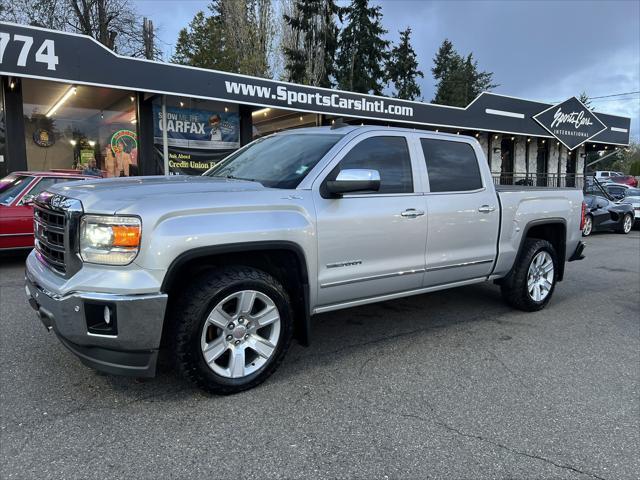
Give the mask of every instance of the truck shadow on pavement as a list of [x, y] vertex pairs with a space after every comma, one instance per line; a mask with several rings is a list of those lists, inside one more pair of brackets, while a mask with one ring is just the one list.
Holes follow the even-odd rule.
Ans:
[[[361, 362], [361, 357], [371, 357], [384, 342], [388, 348], [410, 336], [415, 340], [427, 340], [437, 332], [441, 332], [486, 321], [499, 324], [514, 323], [513, 311], [503, 303], [498, 287], [491, 284], [479, 284], [362, 306], [318, 315], [312, 318], [312, 341], [310, 347], [302, 347], [294, 340], [288, 353], [279, 369], [261, 388], [273, 384], [290, 381], [296, 377], [308, 375], [311, 370], [339, 362], [347, 364]], [[171, 398], [173, 393], [203, 393], [179, 377], [171, 361], [170, 352], [164, 350], [160, 358], [157, 377], [148, 379], [114, 376], [97, 372], [83, 365], [51, 335], [42, 346], [46, 350], [59, 349], [63, 352], [42, 353], [61, 359], [45, 365], [51, 375], [67, 377], [63, 382], [76, 385], [80, 382], [90, 389], [99, 389], [103, 395], [116, 397], [124, 396], [123, 401], [138, 401], [151, 398], [155, 401]], [[0, 254], [0, 264], [12, 268], [12, 275], [0, 282], [0, 286], [21, 287], [22, 273], [20, 269], [29, 251]], [[517, 325], [528, 327], [534, 326], [523, 320], [517, 320]], [[24, 307], [25, 316], [32, 313], [29, 307]], [[511, 311], [510, 319], [503, 318]]]
[[[515, 325], [519, 328], [534, 328], [534, 323], [503, 318], [508, 313], [513, 314], [513, 310], [503, 303], [498, 287], [488, 284], [480, 284], [389, 301], [317, 315], [312, 318], [312, 338], [310, 347], [303, 347], [294, 340], [288, 353], [279, 369], [259, 389], [310, 375], [309, 371], [342, 362], [347, 366], [379, 351], [381, 344], [387, 344], [391, 348], [394, 342], [410, 337], [417, 341], [426, 340], [436, 332], [445, 336], [448, 329], [464, 328], [475, 323], [487, 322]], [[137, 382], [177, 382], [183, 385], [186, 391], [191, 387], [177, 375], [168, 356], [169, 351], [164, 353], [157, 378]], [[122, 379], [110, 377], [115, 389], [127, 385], [132, 389], [131, 380], [122, 383]], [[499, 340], [506, 340], [512, 337], [502, 336]]]
[[[471, 325], [486, 322], [515, 325], [519, 328], [534, 328], [534, 324], [524, 321], [501, 318], [514, 311], [503, 303], [498, 287], [488, 284], [480, 284], [384, 302], [318, 315], [312, 318], [312, 339], [310, 347], [303, 347], [294, 340], [290, 349], [281, 366], [258, 390], [275, 388], [281, 390], [285, 383], [309, 380], [309, 376], [327, 374], [339, 364], [343, 367], [359, 364], [359, 375], [363, 374], [367, 366], [362, 359], [378, 355], [381, 347], [393, 349], [396, 342], [404, 342], [409, 337], [416, 342], [427, 342], [435, 335], [447, 337], [449, 329], [466, 329]], [[222, 398], [201, 391], [180, 377], [172, 363], [170, 352], [165, 350], [161, 356], [156, 377], [147, 379], [114, 376], [88, 370], [106, 384], [102, 394], [112, 388], [114, 396], [120, 394], [134, 402], [145, 401], [179, 401], [184, 397]], [[250, 395], [254, 389], [237, 395]], [[509, 340], [509, 335], [495, 340]], [[79, 364], [78, 368], [88, 369]]]

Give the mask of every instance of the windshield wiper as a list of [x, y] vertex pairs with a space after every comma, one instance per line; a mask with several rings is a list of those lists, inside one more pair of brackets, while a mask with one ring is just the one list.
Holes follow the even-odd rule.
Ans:
[[252, 182], [256, 182], [260, 183], [257, 180], [249, 178], [244, 178], [235, 176], [231, 174], [227, 174], [229, 175], [215, 175], [212, 177], [224, 178], [236, 180], [248, 181]]

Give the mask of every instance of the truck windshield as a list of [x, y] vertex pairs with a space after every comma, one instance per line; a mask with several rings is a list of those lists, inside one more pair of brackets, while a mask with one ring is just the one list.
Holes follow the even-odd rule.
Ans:
[[34, 178], [30, 176], [22, 176], [10, 175], [0, 180], [0, 205], [9, 205], [30, 183]]
[[256, 181], [269, 188], [291, 189], [296, 188], [308, 173], [320, 160], [341, 138], [342, 134], [286, 134], [266, 137], [258, 140], [228, 157], [219, 164], [213, 167], [202, 175]]

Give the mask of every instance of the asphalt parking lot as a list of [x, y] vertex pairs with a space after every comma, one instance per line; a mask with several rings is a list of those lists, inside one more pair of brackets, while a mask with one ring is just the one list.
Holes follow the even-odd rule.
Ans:
[[640, 476], [640, 231], [629, 235], [597, 234], [588, 239], [587, 259], [570, 265], [548, 308], [532, 315], [508, 309], [493, 285], [479, 285], [332, 313], [314, 318], [314, 343], [309, 349], [294, 345], [279, 372], [259, 388], [230, 398], [205, 395], [166, 370], [157, 379], [141, 380], [100, 375], [80, 364], [40, 323], [25, 300], [22, 278], [24, 256], [0, 257], [0, 478], [223, 478], [489, 478], [634, 479]]

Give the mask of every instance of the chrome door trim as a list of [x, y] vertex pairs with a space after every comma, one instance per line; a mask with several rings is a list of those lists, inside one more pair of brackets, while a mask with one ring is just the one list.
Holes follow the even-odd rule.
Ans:
[[325, 288], [344, 285], [366, 281], [382, 279], [395, 277], [404, 275], [422, 273], [426, 272], [425, 268], [413, 268], [415, 269], [384, 274], [375, 275], [351, 279], [325, 283], [320, 285], [320, 288]]
[[430, 195], [450, 195], [457, 194], [455, 195], [462, 194], [472, 194], [482, 192], [487, 190], [487, 188], [486, 187], [482, 187], [477, 189], [472, 190], [456, 191], [430, 192], [432, 191], [426, 192], [425, 191], [425, 195], [429, 196]]
[[478, 265], [483, 264], [490, 263], [494, 262], [494, 259], [488, 259], [484, 260], [460, 263], [434, 267], [427, 267], [426, 270], [428, 272], [454, 268], [470, 266]]

